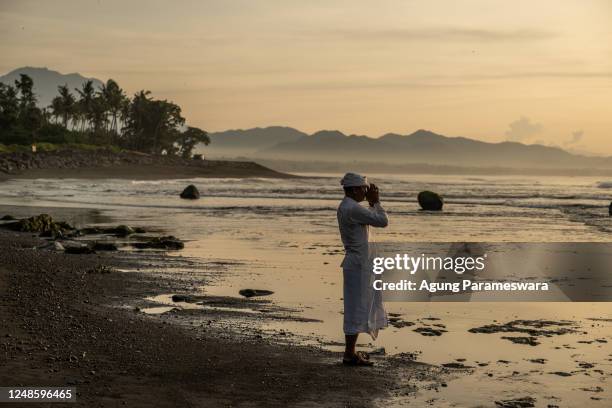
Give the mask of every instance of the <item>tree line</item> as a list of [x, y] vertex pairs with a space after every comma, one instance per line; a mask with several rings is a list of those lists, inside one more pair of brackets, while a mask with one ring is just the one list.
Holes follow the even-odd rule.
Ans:
[[100, 145], [113, 145], [121, 148], [154, 154], [166, 154], [190, 157], [195, 146], [199, 143], [209, 144], [210, 140], [206, 132], [196, 127], [187, 126], [179, 106], [170, 101], [154, 99], [149, 91], [139, 91], [130, 99], [114, 80], [110, 79], [97, 89], [91, 80], [84, 82], [80, 88], [74, 88], [75, 94], [65, 85], [58, 87], [58, 93], [47, 108], [38, 108], [33, 79], [22, 73], [12, 86], [0, 83], [0, 143], [6, 145], [15, 144], [26, 145], [45, 142], [61, 144], [66, 143], [74, 143]]

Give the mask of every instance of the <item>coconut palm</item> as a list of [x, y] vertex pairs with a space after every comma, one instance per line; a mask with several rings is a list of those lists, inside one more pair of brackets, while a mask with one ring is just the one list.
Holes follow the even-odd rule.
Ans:
[[118, 120], [120, 117], [121, 112], [128, 99], [127, 98], [123, 91], [115, 81], [110, 78], [106, 83], [102, 85], [100, 92], [105, 100], [111, 118], [109, 122], [111, 132], [116, 133], [118, 128]]
[[62, 86], [58, 86], [59, 96], [54, 97], [51, 103], [50, 107], [52, 115], [56, 118], [56, 122], [60, 118], [61, 118], [63, 126], [68, 129], [68, 123], [75, 113], [76, 101], [74, 97], [70, 92], [66, 84]]
[[80, 130], [82, 131], [84, 130], [91, 115], [92, 110], [93, 100], [95, 96], [95, 90], [93, 85], [93, 81], [89, 80], [82, 84], [81, 89], [75, 88], [79, 96], [77, 108], [79, 119], [81, 123]]

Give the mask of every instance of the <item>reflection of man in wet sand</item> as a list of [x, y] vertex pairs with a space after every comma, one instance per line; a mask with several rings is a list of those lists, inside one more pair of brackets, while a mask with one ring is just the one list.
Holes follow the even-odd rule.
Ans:
[[[373, 184], [368, 184], [366, 177], [351, 173], [347, 173], [341, 181], [346, 195], [338, 207], [337, 214], [341, 237], [345, 250], [345, 257], [342, 263], [344, 282], [344, 329], [346, 344], [343, 363], [349, 365], [372, 365], [365, 353], [355, 351], [355, 347], [359, 333], [369, 333], [374, 340], [377, 336], [378, 330], [387, 326], [387, 318], [382, 302], [382, 292], [374, 290], [372, 284], [373, 276], [369, 254], [368, 235], [369, 226], [380, 227], [386, 227], [388, 223], [386, 212], [380, 204], [378, 188]], [[369, 203], [369, 208], [365, 208], [360, 203], [366, 199]]]

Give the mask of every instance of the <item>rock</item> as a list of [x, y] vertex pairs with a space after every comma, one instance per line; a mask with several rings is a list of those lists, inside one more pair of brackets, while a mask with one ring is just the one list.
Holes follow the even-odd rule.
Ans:
[[186, 199], [198, 199], [200, 198], [200, 194], [197, 188], [193, 185], [188, 185], [183, 191], [180, 195], [181, 198]]
[[495, 401], [496, 406], [503, 408], [524, 408], [535, 407], [536, 400], [531, 397], [521, 397], [523, 398], [518, 398], [510, 400]]
[[164, 236], [160, 237], [155, 237], [143, 242], [138, 242], [132, 243], [132, 246], [139, 249], [158, 249], [175, 250], [179, 250], [184, 248], [184, 243], [175, 237], [173, 236]]
[[67, 254], [91, 254], [96, 252], [91, 248], [87, 246], [73, 246], [71, 247], [66, 247], [64, 252]]
[[4, 215], [0, 220], [3, 221], [16, 220], [16, 218], [10, 215]]
[[80, 228], [79, 232], [84, 235], [97, 234], [102, 234], [104, 233], [103, 229], [96, 227], [86, 227], [81, 229]]
[[113, 268], [105, 265], [97, 265], [91, 269], [88, 270], [87, 273], [92, 274], [108, 274], [113, 272]]
[[15, 231], [37, 233], [41, 234], [43, 236], [54, 236], [52, 237], [62, 236], [67, 232], [74, 229], [70, 224], [63, 222], [56, 222], [47, 214], [39, 214], [41, 215], [31, 217], [26, 219], [22, 219], [18, 221], [4, 224], [1, 226], [11, 229]]
[[95, 251], [117, 251], [118, 249], [117, 245], [111, 242], [96, 242], [92, 245], [92, 249]]
[[423, 210], [432, 211], [441, 211], [443, 207], [443, 198], [436, 193], [429, 191], [423, 191], [418, 194], [417, 200], [419, 204]]
[[443, 332], [447, 332], [446, 330], [429, 328], [430, 327], [420, 327], [415, 329], [412, 331], [419, 333], [424, 336], [441, 336]]
[[103, 233], [114, 234], [119, 237], [126, 237], [136, 232], [133, 228], [127, 225], [120, 225], [118, 226], [113, 228], [105, 229]]
[[398, 318], [392, 318], [394, 317], [390, 318], [389, 319], [389, 324], [394, 327], [398, 328], [409, 327], [415, 325], [415, 323], [413, 322], [408, 321], [404, 321]]
[[243, 289], [239, 291], [239, 294], [247, 298], [259, 296], [266, 296], [270, 295], [274, 293], [275, 292], [267, 290], [251, 289]]
[[147, 231], [143, 228], [137, 227], [133, 227], [126, 225], [121, 225], [114, 227], [86, 227], [78, 231], [83, 235], [111, 234], [120, 237], [126, 237], [135, 233], [144, 233]]
[[53, 244], [53, 248], [58, 251], [65, 251], [65, 249], [63, 245], [59, 242], [54, 242]]
[[176, 294], [172, 296], [172, 301], [175, 302], [189, 302], [193, 300], [191, 296], [190, 295], [186, 295]]
[[537, 358], [535, 359], [529, 359], [528, 361], [532, 363], [541, 364], [545, 364], [547, 361], [547, 359], [543, 358]]
[[570, 373], [565, 372], [561, 371], [557, 371], [555, 372], [551, 372], [550, 374], [556, 375], [564, 377], [568, 377], [573, 375]]
[[532, 336], [542, 336], [561, 335], [574, 332], [576, 331], [570, 326], [574, 323], [570, 321], [529, 320], [515, 320], [502, 324], [492, 324], [469, 329], [468, 331], [472, 333], [506, 333], [510, 332], [523, 333]]
[[446, 368], [461, 369], [468, 369], [473, 368], [472, 366], [464, 365], [463, 363], [457, 362], [453, 362], [449, 363], [445, 363], [441, 365]]
[[529, 336], [530, 337], [519, 337], [503, 336], [500, 338], [508, 340], [516, 344], [523, 344], [532, 346], [536, 346], [540, 344], [537, 340], [537, 339], [538, 338]]

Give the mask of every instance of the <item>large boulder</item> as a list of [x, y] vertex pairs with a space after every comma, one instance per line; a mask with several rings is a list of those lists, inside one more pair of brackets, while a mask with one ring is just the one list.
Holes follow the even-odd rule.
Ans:
[[428, 191], [423, 191], [418, 194], [417, 200], [419, 204], [423, 210], [432, 211], [441, 211], [443, 207], [443, 200], [441, 196], [434, 192]]
[[186, 199], [198, 199], [200, 198], [200, 194], [197, 188], [193, 185], [188, 185], [183, 191], [180, 195], [181, 198]]
[[74, 230], [74, 227], [65, 222], [55, 222], [52, 217], [47, 214], [42, 214], [17, 221], [3, 224], [4, 227], [17, 231], [23, 232], [38, 233], [43, 236], [48, 236], [53, 237], [62, 236], [68, 232]]

